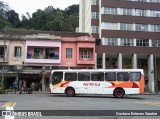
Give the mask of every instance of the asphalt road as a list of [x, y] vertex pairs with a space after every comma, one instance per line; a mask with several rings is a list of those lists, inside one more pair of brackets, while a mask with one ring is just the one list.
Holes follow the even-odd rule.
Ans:
[[[54, 116], [55, 114], [54, 119], [58, 119], [62, 118], [69, 119], [81, 119], [79, 118], [85, 119], [83, 118], [92, 119], [124, 119], [159, 119], [160, 117], [159, 116], [147, 115], [140, 116], [137, 114], [142, 114], [146, 112], [151, 112], [160, 114], [160, 95], [128, 95], [121, 99], [114, 98], [112, 95], [79, 95], [75, 97], [67, 97], [64, 95], [55, 95], [47, 93], [42, 93], [36, 92], [32, 94], [21, 94], [23, 95], [15, 94], [1, 94], [0, 97], [0, 110], [6, 110], [6, 107], [13, 107], [14, 110], [23, 111], [27, 110], [30, 111], [37, 111], [37, 110], [43, 113], [44, 114], [52, 115], [52, 117], [49, 116], [45, 117], [23, 117], [25, 119], [48, 119], [53, 118], [53, 114]], [[134, 116], [132, 115], [127, 115], [128, 113], [131, 114], [131, 112], [136, 112]], [[23, 118], [17, 116], [13, 118], [16, 119], [21, 119]], [[1, 116], [0, 119], [5, 119], [5, 118]]]

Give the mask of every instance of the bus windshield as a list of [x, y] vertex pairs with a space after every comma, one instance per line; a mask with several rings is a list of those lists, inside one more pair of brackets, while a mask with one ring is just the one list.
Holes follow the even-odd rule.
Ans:
[[61, 82], [63, 78], [63, 72], [54, 72], [52, 76], [52, 83], [53, 85], [57, 84]]

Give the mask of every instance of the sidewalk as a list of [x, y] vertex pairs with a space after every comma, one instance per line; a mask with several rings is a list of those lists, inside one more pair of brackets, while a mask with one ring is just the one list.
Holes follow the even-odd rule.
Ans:
[[33, 94], [50, 94], [50, 92], [48, 91], [33, 91], [32, 95]]
[[[32, 95], [33, 94], [50, 94], [50, 92], [48, 91], [33, 91]], [[145, 93], [139, 95], [160, 95], [160, 92], [157, 93], [159, 94], [149, 92], [145, 92]], [[14, 94], [14, 91], [10, 92], [7, 93], [9, 94]], [[18, 90], [16, 94], [20, 93], [19, 92]]]
[[[159, 94], [149, 92], [145, 92], [144, 95], [160, 95], [160, 92], [157, 93]], [[142, 93], [142, 95], [143, 95], [143, 94]]]
[[[50, 92], [48, 91], [33, 91], [32, 95], [33, 94], [48, 94], [46, 93], [50, 94]], [[13, 91], [10, 91], [6, 92], [1, 94], [15, 94], [15, 92]], [[20, 91], [16, 91], [16, 94], [19, 94]], [[22, 92], [22, 94], [25, 94], [27, 92]]]

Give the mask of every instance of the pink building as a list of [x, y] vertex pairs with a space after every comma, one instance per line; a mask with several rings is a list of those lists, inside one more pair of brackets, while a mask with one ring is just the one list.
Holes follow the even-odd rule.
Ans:
[[32, 65], [49, 66], [60, 66], [61, 62], [61, 37], [56, 37], [51, 35], [47, 35], [49, 36], [42, 34], [44, 35], [38, 35], [36, 36], [38, 39], [33, 38], [33, 35], [32, 38], [33, 39], [28, 39], [26, 40], [25, 53], [26, 54], [25, 57], [25, 62], [23, 63]]
[[91, 36], [81, 36], [77, 37], [62, 37], [61, 40], [61, 65], [62, 67], [73, 68], [94, 68], [95, 64], [95, 39]]

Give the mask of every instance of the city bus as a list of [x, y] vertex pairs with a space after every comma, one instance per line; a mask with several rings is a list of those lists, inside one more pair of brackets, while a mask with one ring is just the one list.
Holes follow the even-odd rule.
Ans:
[[73, 69], [68, 69], [66, 70], [53, 70], [51, 71], [50, 80], [50, 92], [54, 94], [65, 94], [70, 97], [74, 96], [78, 94], [111, 94], [115, 97], [117, 98], [121, 98], [125, 95], [130, 94], [139, 94], [144, 93], [145, 82], [144, 79], [144, 74], [143, 69], [79, 69], [81, 70]]

